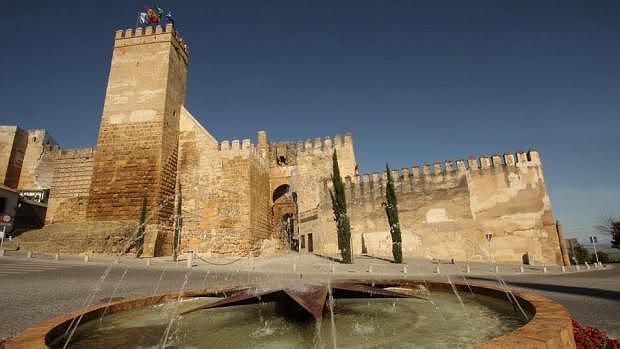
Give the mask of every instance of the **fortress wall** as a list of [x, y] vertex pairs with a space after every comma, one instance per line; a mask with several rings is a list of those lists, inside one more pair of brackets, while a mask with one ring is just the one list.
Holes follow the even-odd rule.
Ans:
[[149, 212], [155, 212], [155, 218], [147, 224], [144, 245], [144, 256], [171, 254], [172, 224], [177, 167], [179, 120], [185, 95], [185, 84], [187, 68], [187, 46], [170, 23], [164, 29], [160, 26], [121, 30], [116, 32], [94, 163], [94, 174], [90, 191], [87, 215], [88, 220], [106, 221], [111, 220], [135, 220], [140, 214], [143, 197], [147, 197]]
[[182, 114], [180, 122], [178, 177], [182, 185], [184, 221], [181, 250], [190, 250], [205, 255], [246, 255], [255, 248], [255, 240], [265, 237], [270, 231], [268, 170], [266, 166], [257, 155], [255, 146], [248, 140], [223, 141], [219, 143], [192, 117]]
[[16, 126], [0, 126], [0, 179], [1, 183], [16, 190], [18, 187], [24, 159], [28, 144], [28, 133]]
[[46, 223], [67, 222], [72, 221], [77, 222], [85, 219], [91, 181], [93, 172], [94, 148], [78, 148], [74, 149], [58, 150], [48, 154], [44, 158], [44, 162], [54, 168], [53, 182], [51, 186], [50, 195], [46, 217]]
[[[28, 143], [24, 157], [21, 174], [19, 182], [19, 189], [46, 189], [51, 188], [53, 178], [49, 175], [49, 171], [45, 171], [44, 156], [48, 153], [59, 150], [59, 146], [46, 130], [42, 129], [36, 129], [34, 130], [28, 130]], [[42, 172], [40, 169], [42, 166]]]
[[[561, 264], [557, 234], [553, 234], [554, 225], [548, 196], [545, 189], [540, 160], [536, 151], [517, 153], [517, 162], [512, 154], [501, 156], [470, 158], [468, 162], [462, 161], [426, 164], [393, 172], [398, 200], [400, 221], [403, 234], [403, 253], [406, 257], [469, 260], [486, 260], [490, 257], [489, 250], [484, 234], [491, 231], [494, 235], [491, 248], [494, 259], [510, 262], [521, 262], [523, 253], [532, 252], [536, 263]], [[384, 209], [386, 177], [384, 173], [373, 173], [346, 179], [348, 211], [352, 227], [353, 253], [360, 253], [362, 246], [361, 237], [362, 233], [369, 253], [391, 258], [391, 239]], [[337, 242], [330, 200], [324, 185], [319, 217], [323, 233], [316, 248], [328, 253], [337, 253]]]
[[271, 204], [271, 197], [269, 172], [266, 163], [263, 159], [255, 158], [250, 164], [250, 193], [251, 197], [250, 206], [250, 231], [252, 239], [253, 250], [260, 249], [262, 240], [271, 238], [272, 229]]
[[334, 137], [317, 138], [313, 141], [308, 139], [304, 142], [295, 142], [296, 150], [296, 157], [294, 166], [277, 166], [272, 162], [270, 173], [272, 193], [280, 184], [286, 183], [290, 184], [292, 190], [298, 193], [298, 203], [299, 211], [302, 212], [316, 208], [320, 202], [321, 184], [322, 180], [331, 176], [332, 170], [332, 156], [334, 149], [336, 151], [342, 176], [355, 176], [356, 163], [351, 134], [346, 133], [343, 139], [339, 134]]

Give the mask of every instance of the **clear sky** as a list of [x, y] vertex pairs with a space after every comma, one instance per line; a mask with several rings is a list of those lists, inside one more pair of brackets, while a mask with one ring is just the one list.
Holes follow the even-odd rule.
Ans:
[[[272, 140], [297, 140], [352, 131], [360, 172], [381, 171], [388, 161], [393, 167], [536, 147], [541, 155], [555, 216], [564, 224], [566, 236], [588, 236], [601, 215], [620, 215], [620, 1], [524, 0], [515, 1], [363, 0], [264, 1], [250, 0], [160, 1], [159, 6], [172, 9], [178, 29], [191, 46], [186, 106], [218, 140], [256, 137], [256, 130], [265, 129]], [[63, 148], [95, 145], [115, 30], [135, 26], [138, 12], [148, 1], [1, 1], [0, 42], [0, 124], [17, 124], [23, 128], [47, 128]]]

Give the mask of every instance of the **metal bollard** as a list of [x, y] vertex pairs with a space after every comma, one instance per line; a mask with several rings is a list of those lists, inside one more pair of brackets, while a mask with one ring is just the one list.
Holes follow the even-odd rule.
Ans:
[[546, 266], [543, 266], [543, 273], [547, 273], [548, 271]]
[[520, 273], [524, 273], [524, 268], [525, 267], [521, 266], [519, 268]]
[[367, 271], [368, 273], [372, 273], [372, 265], [369, 265]]
[[497, 265], [494, 266], [494, 271], [495, 273], [499, 273], [499, 266]]
[[151, 266], [151, 258], [147, 258], [146, 261], [146, 266]]
[[403, 265], [402, 272], [403, 274], [407, 274], [408, 272], [408, 267], [407, 265]]
[[193, 251], [189, 251], [186, 253], [187, 257], [187, 268], [191, 268], [193, 264]]
[[566, 272], [566, 267], [565, 266], [561, 266], [561, 272]]
[[54, 256], [54, 260], [56, 261], [60, 260], [60, 254], [58, 253], [57, 252]]
[[471, 269], [469, 265], [467, 265], [466, 268], [466, 272], [467, 274], [471, 273]]
[[84, 257], [84, 262], [87, 263], [89, 262], [89, 257], [90, 256], [86, 255]]
[[33, 255], [32, 251], [28, 251], [27, 254], [26, 258], [32, 258], [33, 256]]

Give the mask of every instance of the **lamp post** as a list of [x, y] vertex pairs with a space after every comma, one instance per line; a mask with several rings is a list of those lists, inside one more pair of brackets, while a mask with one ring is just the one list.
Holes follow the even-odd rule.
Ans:
[[597, 238], [596, 236], [590, 236], [590, 240], [593, 245], [594, 252], [596, 260], [597, 265], [601, 266], [600, 265], [600, 264], [596, 248]]
[[493, 237], [493, 233], [489, 233], [491, 232], [485, 234], [485, 239], [486, 239], [488, 243], [489, 257], [491, 262], [493, 263], [493, 260], [491, 248], [491, 241]]

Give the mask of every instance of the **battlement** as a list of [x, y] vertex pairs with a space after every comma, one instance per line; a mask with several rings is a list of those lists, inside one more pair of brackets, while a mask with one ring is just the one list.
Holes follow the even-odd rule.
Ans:
[[249, 157], [254, 154], [256, 154], [256, 146], [248, 139], [238, 140], [240, 139], [236, 139], [231, 141], [226, 140], [221, 141], [218, 145], [218, 150], [221, 156], [226, 158], [237, 157], [235, 156]]
[[[521, 150], [516, 152], [516, 156], [509, 152], [502, 154], [496, 153], [490, 157], [484, 154], [478, 157], [469, 157], [467, 161], [461, 158], [454, 161], [448, 160], [442, 162], [436, 161], [432, 164], [414, 165], [410, 168], [392, 169], [391, 174], [395, 184], [395, 191], [400, 192], [410, 192], [415, 182], [421, 182], [439, 183], [449, 181], [460, 176], [464, 176], [467, 172], [483, 174], [487, 171], [492, 171], [500, 168], [519, 167], [532, 167], [541, 165], [539, 154], [534, 148], [526, 152]], [[387, 174], [383, 171], [381, 172], [365, 173], [351, 177], [344, 178], [346, 191], [354, 197], [360, 197], [364, 196], [379, 197], [384, 195], [385, 187], [387, 180]], [[331, 187], [331, 181], [326, 184]]]
[[187, 44], [177, 31], [176, 31], [170, 22], [163, 27], [161, 25], [140, 27], [133, 29], [117, 30], [115, 33], [115, 40], [114, 47], [121, 47], [155, 43], [168, 41], [172, 42], [176, 49], [181, 54], [186, 64], [188, 60], [189, 49]]
[[271, 145], [274, 146], [280, 144], [295, 144], [295, 147], [298, 152], [320, 152], [327, 151], [331, 152], [335, 147], [340, 147], [350, 145], [352, 145], [352, 137], [350, 132], [346, 132], [343, 138], [339, 133], [333, 137], [328, 136], [321, 138], [322, 137], [317, 137], [313, 139], [309, 138], [305, 140], [301, 140], [288, 142], [287, 141], [281, 142], [276, 142]]

